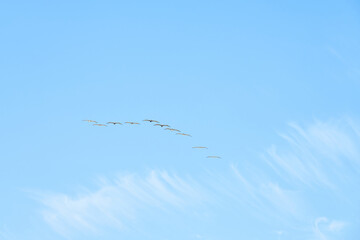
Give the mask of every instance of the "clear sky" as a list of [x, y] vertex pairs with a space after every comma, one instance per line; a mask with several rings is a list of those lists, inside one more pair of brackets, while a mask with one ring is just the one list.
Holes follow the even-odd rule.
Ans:
[[[1, 81], [0, 94], [1, 113], [0, 124], [0, 240], [75, 239], [183, 240], [264, 239], [269, 240], [298, 239], [322, 240], [357, 239], [360, 234], [360, 131], [360, 2], [355, 0], [327, 1], [186, 1], [82, 1], [33, 1], [16, 0], [0, 2], [0, 77]], [[148, 117], [170, 125], [193, 136], [180, 136], [142, 121]], [[110, 121], [139, 121], [141, 125], [97, 127], [83, 120], [92, 119], [102, 123]], [[193, 149], [192, 146], [205, 146], [209, 149]], [[205, 158], [210, 155], [218, 155], [221, 159]]]

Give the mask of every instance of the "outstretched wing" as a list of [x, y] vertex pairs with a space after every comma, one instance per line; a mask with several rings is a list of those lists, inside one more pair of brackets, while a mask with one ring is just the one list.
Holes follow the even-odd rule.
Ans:
[[108, 125], [102, 124], [93, 124], [93, 126], [106, 126]]
[[158, 121], [150, 119], [146, 119], [142, 121], [154, 122], [159, 123]]
[[133, 124], [138, 124], [140, 123], [134, 122], [126, 122], [124, 123]]
[[179, 132], [181, 131], [176, 129], [170, 128], [166, 128], [163, 130], [175, 131]]
[[121, 125], [123, 123], [117, 122], [107, 122], [107, 124], [111, 124], [116, 125], [117, 124]]
[[190, 134], [180, 133], [176, 133], [177, 135], [190, 136], [191, 138], [191, 135]]
[[92, 120], [81, 120], [84, 121], [91, 123], [91, 122], [98, 123], [96, 121]]

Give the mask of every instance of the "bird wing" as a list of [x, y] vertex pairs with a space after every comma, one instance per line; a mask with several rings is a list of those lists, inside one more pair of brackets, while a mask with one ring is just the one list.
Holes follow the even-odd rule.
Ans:
[[190, 136], [192, 136], [190, 134], [180, 133], [176, 133], [177, 135]]
[[91, 122], [95, 122], [96, 124], [96, 121], [92, 120], [81, 120], [84, 121]]

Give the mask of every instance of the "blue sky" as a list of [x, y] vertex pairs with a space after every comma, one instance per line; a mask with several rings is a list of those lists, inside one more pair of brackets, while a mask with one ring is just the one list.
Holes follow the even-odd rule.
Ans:
[[[0, 2], [0, 80], [1, 127], [0, 144], [0, 240], [33, 239], [210, 239], [306, 239], [317, 240], [356, 239], [360, 232], [360, 195], [356, 190], [360, 182], [360, 39], [360, 4], [356, 1], [195, 1], [18, 1]], [[159, 120], [192, 135], [193, 137], [179, 136], [141, 121], [147, 118]], [[83, 119], [93, 119], [102, 123], [110, 121], [140, 121], [140, 126], [123, 126], [94, 127]], [[222, 159], [208, 159], [207, 155], [220, 155]], [[191, 149], [201, 144], [209, 149]]]

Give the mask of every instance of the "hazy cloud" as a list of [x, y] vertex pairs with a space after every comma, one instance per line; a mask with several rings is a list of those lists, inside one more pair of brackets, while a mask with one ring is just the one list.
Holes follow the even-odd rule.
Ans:
[[[298, 236], [298, 239], [314, 237], [322, 240], [327, 239], [331, 235], [342, 231], [348, 221], [330, 220], [325, 217], [316, 217], [320, 215], [316, 210], [319, 206], [331, 208], [341, 208], [341, 204], [356, 203], [357, 199], [352, 196], [351, 192], [359, 181], [359, 149], [360, 142], [359, 125], [349, 119], [323, 122], [317, 121], [305, 127], [291, 122], [287, 133], [278, 135], [284, 140], [282, 144], [273, 145], [266, 150], [258, 165], [250, 161], [242, 165], [235, 162], [230, 165], [227, 171], [208, 170], [194, 177], [183, 177], [163, 171], [150, 171], [147, 175], [129, 174], [120, 175], [113, 179], [102, 178], [97, 189], [84, 192], [72, 196], [68, 194], [42, 194], [40, 198], [44, 206], [42, 214], [46, 222], [55, 230], [65, 236], [73, 230], [96, 233], [103, 226], [109, 226], [120, 230], [136, 224], [137, 219], [141, 218], [148, 209], [156, 209], [161, 212], [195, 210], [202, 205], [207, 205], [231, 207], [235, 212], [236, 206], [243, 207], [248, 210], [247, 214], [252, 214], [271, 225], [274, 219], [281, 223], [282, 230], [273, 229], [279, 238], [283, 236], [286, 231], [286, 237]], [[321, 201], [313, 201], [314, 193]], [[336, 202], [336, 206], [332, 206], [332, 201]], [[198, 238], [203, 235], [194, 235]]]
[[148, 208], [155, 208], [168, 210], [172, 208], [179, 209], [184, 209], [189, 206], [200, 203], [205, 197], [200, 187], [195, 184], [189, 179], [183, 179], [175, 175], [171, 175], [164, 171], [151, 171], [147, 176], [129, 175], [123, 175], [118, 177], [113, 180], [101, 180], [101, 184], [97, 190], [83, 193], [73, 196], [62, 194], [42, 194], [41, 200], [45, 207], [42, 213], [45, 220], [55, 230], [61, 234], [66, 236], [70, 233], [71, 229], [75, 229], [88, 232], [96, 233], [101, 225], [111, 226], [120, 229], [128, 226], [140, 214], [140, 210]]

